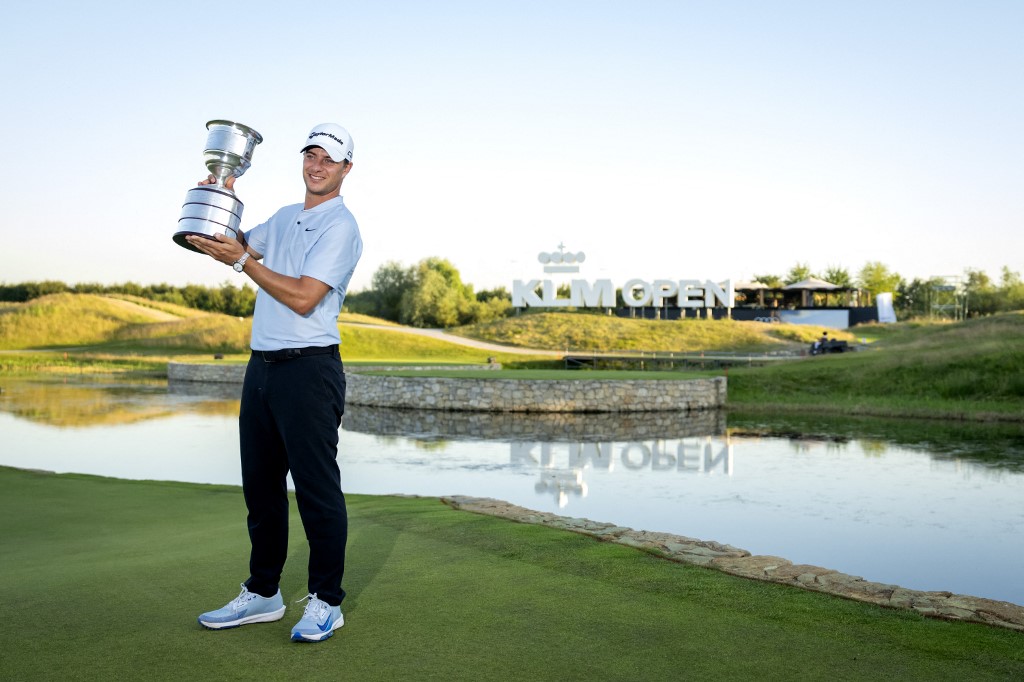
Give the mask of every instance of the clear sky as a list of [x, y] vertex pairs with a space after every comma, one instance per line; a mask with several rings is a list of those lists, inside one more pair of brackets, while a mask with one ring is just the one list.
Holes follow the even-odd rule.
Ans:
[[246, 123], [265, 137], [237, 186], [246, 229], [302, 198], [299, 149], [313, 124], [335, 120], [351, 130], [356, 164], [342, 191], [359, 222], [366, 247], [352, 287], [366, 288], [374, 271], [388, 260], [410, 265], [428, 256], [446, 257], [477, 290], [543, 276], [537, 253], [565, 248], [586, 253], [581, 278], [746, 280], [754, 274], [784, 274], [798, 262], [818, 271], [837, 265], [855, 274], [868, 261], [881, 261], [908, 279], [983, 269], [997, 280], [1002, 266], [1024, 271], [1024, 3], [1018, 0], [605, 1], [601, 0], [279, 2], [34, 2], [8, 6], [0, 27], [0, 193], [0, 283], [39, 280], [200, 284], [247, 281], [228, 268], [171, 242], [186, 193], [202, 175], [206, 120], [222, 118]]

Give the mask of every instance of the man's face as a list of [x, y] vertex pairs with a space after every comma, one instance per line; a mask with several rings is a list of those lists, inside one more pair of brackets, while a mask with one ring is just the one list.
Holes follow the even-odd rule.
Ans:
[[311, 147], [304, 152], [303, 171], [303, 179], [308, 194], [322, 197], [340, 194], [340, 187], [345, 177], [351, 169], [352, 164], [333, 161], [325, 150], [319, 147]]

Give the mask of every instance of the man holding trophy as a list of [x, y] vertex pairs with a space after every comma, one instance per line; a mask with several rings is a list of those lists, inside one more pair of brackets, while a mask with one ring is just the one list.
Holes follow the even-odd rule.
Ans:
[[[347, 537], [347, 514], [337, 461], [338, 434], [345, 403], [345, 383], [337, 322], [352, 274], [363, 249], [357, 223], [340, 196], [341, 184], [352, 168], [353, 139], [343, 127], [329, 122], [314, 127], [301, 147], [304, 202], [282, 208], [267, 221], [246, 232], [227, 228], [232, 237], [212, 228], [190, 228], [174, 236], [179, 245], [201, 252], [247, 276], [259, 287], [254, 312], [250, 356], [244, 380], [239, 421], [243, 488], [251, 546], [249, 578], [242, 584], [242, 593], [222, 608], [199, 615], [199, 622], [209, 629], [219, 629], [282, 619], [285, 609], [279, 585], [288, 550], [288, 505], [286, 475], [291, 472], [299, 511], [309, 546], [308, 589], [304, 614], [291, 632], [292, 641], [313, 642], [329, 638], [344, 622], [340, 607], [345, 594], [342, 585]], [[207, 150], [207, 164], [213, 173], [189, 194], [208, 192], [226, 197], [227, 205], [240, 215], [241, 205], [233, 196], [234, 179], [248, 166], [222, 173]], [[211, 121], [211, 140], [218, 123], [249, 134], [247, 153], [263, 138], [249, 129], [230, 122]]]

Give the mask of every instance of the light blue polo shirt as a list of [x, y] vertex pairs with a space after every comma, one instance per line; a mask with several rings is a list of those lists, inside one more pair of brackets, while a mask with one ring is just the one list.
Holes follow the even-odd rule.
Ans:
[[261, 289], [257, 293], [252, 331], [251, 346], [253, 350], [275, 350], [313, 346], [327, 346], [340, 343], [337, 321], [352, 275], [362, 252], [362, 241], [356, 221], [339, 196], [308, 210], [297, 204], [282, 208], [269, 220], [245, 233], [251, 248], [264, 256], [263, 264], [274, 272], [293, 277], [308, 276], [328, 284], [332, 288], [308, 315], [299, 315]]

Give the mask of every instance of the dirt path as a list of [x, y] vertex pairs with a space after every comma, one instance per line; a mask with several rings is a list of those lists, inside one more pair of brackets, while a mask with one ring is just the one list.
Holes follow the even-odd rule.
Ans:
[[419, 335], [460, 345], [489, 351], [529, 355], [560, 356], [560, 351], [523, 348], [480, 341], [451, 334], [441, 329], [423, 329], [400, 326], [381, 325], [357, 323], [342, 323], [348, 326], [355, 326], [391, 332]]

